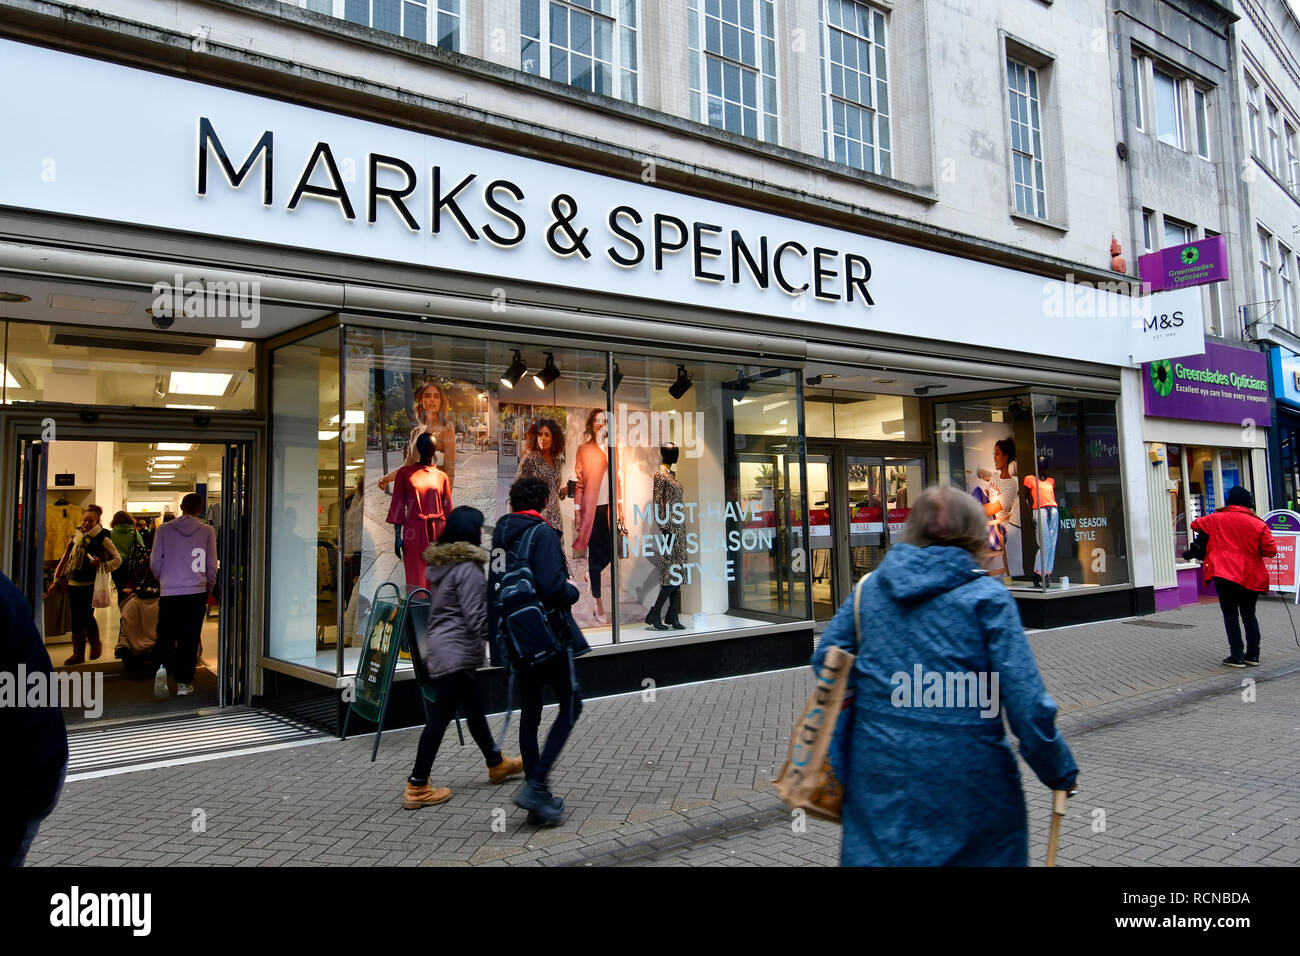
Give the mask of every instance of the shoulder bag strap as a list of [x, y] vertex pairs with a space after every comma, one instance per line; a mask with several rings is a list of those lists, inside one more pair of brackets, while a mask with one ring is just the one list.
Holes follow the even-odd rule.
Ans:
[[859, 580], [855, 586], [853, 599], [854, 605], [855, 634], [857, 639], [857, 645], [856, 650], [859, 654], [863, 638], [860, 619], [860, 598], [862, 589], [870, 575], [870, 572], [866, 572]]

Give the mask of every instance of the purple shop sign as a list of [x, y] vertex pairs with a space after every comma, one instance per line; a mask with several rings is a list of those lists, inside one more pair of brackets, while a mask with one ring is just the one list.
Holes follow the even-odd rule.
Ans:
[[1207, 343], [1205, 354], [1173, 359], [1164, 359], [1145, 364], [1143, 368], [1145, 411], [1147, 416], [1240, 424], [1251, 420], [1263, 427], [1271, 427], [1267, 357], [1263, 353], [1253, 350]]
[[1143, 283], [1149, 283], [1151, 292], [1159, 292], [1222, 281], [1228, 279], [1226, 242], [1221, 235], [1183, 245], [1165, 248], [1138, 258], [1139, 274]]

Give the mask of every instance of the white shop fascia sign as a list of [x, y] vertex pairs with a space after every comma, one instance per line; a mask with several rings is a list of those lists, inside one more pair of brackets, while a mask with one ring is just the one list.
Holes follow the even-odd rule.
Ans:
[[[512, 286], [539, 283], [766, 316], [1116, 365], [1130, 364], [1130, 332], [1150, 317], [1134, 316], [1124, 296], [799, 221], [315, 109], [0, 39], [0, 88], [22, 92], [0, 100], [0, 205], [391, 261], [482, 276], [484, 296], [511, 299]], [[1156, 296], [1165, 312], [1177, 308], [1199, 325], [1202, 311], [1197, 289]]]

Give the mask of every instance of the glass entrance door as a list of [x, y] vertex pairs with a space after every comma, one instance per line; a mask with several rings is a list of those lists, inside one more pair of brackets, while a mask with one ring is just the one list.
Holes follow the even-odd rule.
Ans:
[[834, 519], [837, 509], [835, 505], [834, 456], [829, 454], [810, 454], [807, 458], [808, 492], [807, 499], [813, 606], [814, 621], [829, 621], [839, 605], [836, 599], [838, 595]]
[[848, 494], [847, 509], [850, 516], [848, 538], [848, 572], [840, 602], [847, 598], [860, 578], [877, 567], [889, 543], [885, 523], [885, 498], [884, 467], [882, 459], [849, 455], [845, 459], [845, 485]]
[[878, 567], [893, 540], [900, 535], [910, 512], [910, 501], [925, 487], [926, 469], [924, 458], [905, 458], [855, 453], [853, 445], [823, 446], [808, 456], [808, 492], [811, 571], [815, 622], [827, 622], [852, 592], [855, 585], [866, 574]]
[[[61, 430], [57, 441], [43, 439], [38, 425], [18, 426], [16, 449], [20, 464], [10, 574], [33, 608], [37, 624], [57, 671], [104, 673], [103, 717], [130, 719], [209, 706], [247, 703], [250, 654], [247, 563], [250, 540], [247, 506], [250, 442], [243, 441], [190, 442], [171, 436], [105, 438], [102, 430]], [[189, 493], [198, 493], [202, 504], [197, 519], [215, 528], [217, 549], [216, 584], [200, 624], [192, 694], [154, 700], [151, 678], [164, 652], [159, 646], [160, 587], [150, 570], [150, 556], [162, 526], [181, 515], [181, 504]], [[108, 605], [91, 604], [91, 587], [71, 567], [87, 519], [95, 505], [120, 562], [112, 572]]]

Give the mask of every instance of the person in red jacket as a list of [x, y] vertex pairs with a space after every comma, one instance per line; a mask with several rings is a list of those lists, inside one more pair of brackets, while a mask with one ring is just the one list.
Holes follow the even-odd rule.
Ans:
[[[1262, 558], [1277, 555], [1276, 543], [1269, 528], [1254, 512], [1254, 499], [1247, 489], [1237, 486], [1227, 491], [1227, 507], [1196, 519], [1192, 523], [1193, 531], [1208, 534], [1207, 554], [1203, 564], [1205, 582], [1213, 580], [1218, 594], [1231, 653], [1222, 663], [1233, 668], [1259, 664], [1260, 634], [1255, 608], [1258, 594], [1269, 590], [1269, 576]], [[1246, 642], [1244, 653], [1238, 615], [1245, 626]]]

